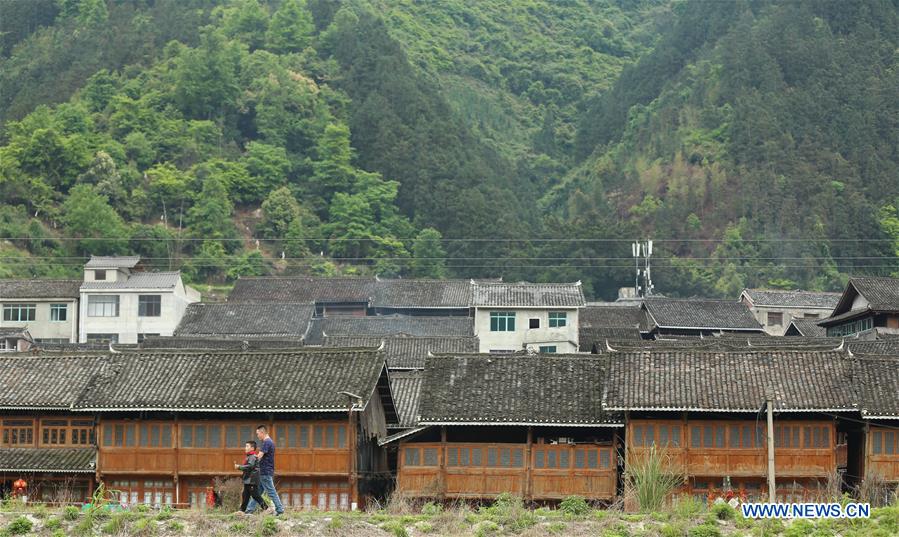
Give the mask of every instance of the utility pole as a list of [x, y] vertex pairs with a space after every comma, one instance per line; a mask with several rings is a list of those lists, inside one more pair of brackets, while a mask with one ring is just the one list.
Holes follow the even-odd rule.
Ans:
[[768, 487], [769, 503], [775, 503], [776, 499], [775, 467], [774, 438], [773, 409], [773, 394], [770, 388], [766, 392], [767, 429], [767, 444], [768, 466]]

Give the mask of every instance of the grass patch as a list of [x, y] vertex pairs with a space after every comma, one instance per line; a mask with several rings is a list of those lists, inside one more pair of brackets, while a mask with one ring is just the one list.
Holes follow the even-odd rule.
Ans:
[[716, 525], [706, 523], [701, 525], [695, 526], [689, 529], [687, 535], [690, 537], [720, 537], [722, 534], [721, 529]]
[[659, 511], [673, 491], [683, 483], [683, 476], [672, 472], [670, 468], [670, 457], [662, 450], [653, 445], [649, 448], [642, 450], [639, 455], [635, 452], [631, 452], [628, 457], [628, 468], [625, 473], [626, 495], [631, 497], [635, 500], [641, 512]]
[[269, 537], [274, 535], [278, 533], [278, 525], [277, 521], [274, 516], [265, 516], [260, 525], [259, 533], [265, 537]]
[[80, 511], [77, 507], [73, 506], [66, 506], [63, 511], [63, 518], [68, 521], [74, 521], [78, 519], [80, 515]]
[[579, 496], [570, 496], [561, 501], [559, 505], [559, 510], [566, 515], [574, 517], [582, 517], [590, 513], [590, 508], [585, 499]]
[[381, 526], [381, 529], [391, 534], [396, 537], [408, 537], [408, 533], [403, 523], [399, 520], [394, 520], [386, 523]]

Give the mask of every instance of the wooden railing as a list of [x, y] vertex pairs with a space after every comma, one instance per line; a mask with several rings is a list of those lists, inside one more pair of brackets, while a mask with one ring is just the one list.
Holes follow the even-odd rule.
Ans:
[[402, 445], [399, 454], [397, 490], [404, 494], [415, 496], [459, 498], [490, 498], [506, 492], [531, 499], [560, 499], [575, 494], [594, 499], [610, 499], [616, 495], [617, 465], [613, 447], [608, 445], [569, 445], [485, 443], [406, 443]]
[[[652, 445], [662, 452], [674, 471], [696, 476], [765, 476], [767, 468], [767, 443], [763, 428], [754, 421], [739, 420], [717, 421], [686, 421], [634, 420], [628, 424], [626, 441], [628, 458], [643, 456]], [[775, 449], [775, 468], [778, 475], [794, 477], [825, 477], [836, 470], [835, 427], [832, 421], [778, 421], [775, 433], [778, 445]]]

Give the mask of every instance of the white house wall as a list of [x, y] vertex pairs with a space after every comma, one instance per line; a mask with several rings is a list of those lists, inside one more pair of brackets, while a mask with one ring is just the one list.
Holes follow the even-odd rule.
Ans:
[[[578, 310], [574, 308], [535, 309], [521, 308], [475, 308], [475, 333], [478, 337], [480, 344], [479, 348], [480, 352], [500, 351], [504, 350], [517, 351], [527, 348], [538, 350], [540, 346], [556, 346], [558, 353], [577, 352], [578, 330]], [[515, 312], [515, 331], [490, 332], [490, 312]], [[549, 312], [565, 312], [567, 316], [566, 326], [559, 328], [549, 328]], [[528, 328], [530, 318], [540, 318], [540, 328], [534, 329]]]
[[[71, 298], [61, 299], [43, 299], [3, 299], [2, 304], [35, 304], [35, 321], [3, 321], [0, 314], [0, 327], [6, 327], [27, 328], [32, 337], [36, 339], [56, 339], [76, 342], [78, 337], [77, 323], [78, 315], [78, 301]], [[51, 304], [67, 304], [67, 321], [55, 322], [50, 320]]]

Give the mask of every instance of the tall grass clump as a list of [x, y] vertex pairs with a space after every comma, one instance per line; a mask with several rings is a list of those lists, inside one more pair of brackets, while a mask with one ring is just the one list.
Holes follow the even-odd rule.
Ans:
[[658, 510], [663, 506], [666, 500], [676, 489], [682, 485], [684, 480], [683, 476], [671, 470], [670, 458], [665, 451], [658, 449], [655, 445], [642, 450], [639, 454], [635, 452], [629, 453], [625, 475], [626, 493], [632, 496], [641, 512], [650, 512]]

